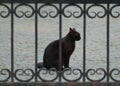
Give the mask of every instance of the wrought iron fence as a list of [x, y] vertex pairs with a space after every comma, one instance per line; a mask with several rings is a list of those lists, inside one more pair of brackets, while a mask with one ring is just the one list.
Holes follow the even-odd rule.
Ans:
[[[36, 81], [34, 82], [41, 81], [49, 81], [47, 82], [54, 81], [58, 81], [60, 82], [65, 80], [66, 81], [78, 81], [85, 82], [94, 81], [101, 82], [103, 81], [108, 82], [113, 81], [111, 82], [116, 82], [120, 81], [120, 72], [119, 68], [114, 68], [110, 69], [110, 37], [112, 33], [110, 35], [110, 20], [111, 18], [115, 19], [119, 19], [120, 13], [120, 5], [118, 0], [111, 1], [107, 0], [98, 0], [94, 1], [90, 0], [75, 0], [71, 2], [70, 0], [64, 1], [59, 1], [55, 0], [55, 1], [50, 0], [28, 1], [29, 0], [23, 1], [13, 1], [1, 0], [0, 3], [0, 17], [1, 21], [5, 19], [9, 18], [10, 22], [10, 44], [11, 58], [9, 58], [10, 62], [10, 69], [1, 67], [0, 72], [0, 82], [14, 82], [16, 81], [21, 82], [25, 82]], [[39, 55], [38, 51], [38, 24], [39, 26], [38, 19], [40, 18], [44, 19], [49, 18], [58, 18], [59, 32], [59, 40], [60, 38], [59, 49], [59, 64], [61, 64], [61, 54], [62, 46], [61, 42], [63, 26], [63, 17], [66, 18], [82, 19], [83, 22], [82, 29], [83, 27], [82, 38], [83, 45], [82, 46], [83, 54], [81, 55], [83, 58], [82, 67], [74, 68], [68, 68], [62, 71], [63, 70], [57, 71], [54, 67], [49, 70], [45, 69], [47, 68], [38, 69], [36, 65], [37, 65], [38, 61], [38, 53]], [[34, 69], [29, 68], [21, 69], [15, 69], [15, 59], [16, 57], [14, 56], [15, 50], [15, 20], [18, 20], [23, 17], [26, 18], [30, 18], [34, 17], [34, 40], [34, 46], [35, 54]], [[86, 67], [87, 63], [86, 61], [87, 59], [86, 52], [87, 54], [87, 29], [88, 31], [87, 23], [88, 25], [87, 20], [88, 18], [93, 20], [96, 18], [101, 19], [105, 19], [106, 23], [105, 28], [105, 45], [106, 46], [104, 49], [106, 52], [105, 56], [106, 54], [105, 60], [106, 68], [90, 68], [90, 69]], [[69, 7], [74, 7], [77, 9], [65, 11], [68, 8], [72, 9]], [[46, 10], [46, 8], [44, 7], [52, 8], [55, 10]], [[20, 78], [20, 76], [25, 76], [28, 78]], [[69, 78], [70, 75], [73, 75], [73, 78]], [[92, 76], [96, 77], [101, 76], [98, 78], [92, 78]], [[93, 10], [93, 8], [97, 8], [97, 10]], [[22, 10], [19, 8], [24, 7]], [[118, 77], [116, 79], [115, 75], [116, 76]], [[119, 50], [120, 49], [116, 50], [119, 51]], [[53, 76], [52, 77], [52, 78], [49, 77]], [[30, 9], [28, 10], [25, 9]], [[119, 41], [119, 36], [118, 39]], [[1, 56], [0, 59], [2, 58]]]

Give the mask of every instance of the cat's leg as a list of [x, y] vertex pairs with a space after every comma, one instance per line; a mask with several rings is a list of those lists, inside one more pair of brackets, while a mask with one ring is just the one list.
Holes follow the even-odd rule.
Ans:
[[44, 67], [43, 64], [43, 62], [39, 62], [38, 64], [37, 62], [37, 68], [41, 68]]
[[62, 60], [60, 64], [59, 60], [55, 60], [57, 61], [54, 61], [54, 66], [53, 64], [54, 68], [58, 69], [56, 70], [60, 70], [60, 67], [62, 71], [64, 69], [63, 66], [63, 62]]
[[65, 58], [64, 61], [64, 66], [65, 68], [69, 68], [69, 58]]

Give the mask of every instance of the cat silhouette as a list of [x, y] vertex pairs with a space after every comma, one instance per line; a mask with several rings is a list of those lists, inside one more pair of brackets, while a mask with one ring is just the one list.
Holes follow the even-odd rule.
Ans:
[[[60, 65], [61, 69], [68, 68], [69, 68], [69, 65], [70, 57], [72, 54], [75, 48], [75, 41], [79, 41], [81, 39], [80, 35], [81, 34], [74, 29], [76, 28], [71, 29], [73, 28], [70, 28], [68, 33], [65, 37], [61, 38], [62, 47], [62, 51], [61, 54], [62, 58], [61, 67]], [[45, 49], [43, 57], [43, 62], [38, 63], [37, 66], [39, 68], [40, 68], [44, 67], [48, 69], [51, 68], [57, 68], [55, 69], [59, 70], [59, 40], [54, 40], [56, 41], [51, 42]]]

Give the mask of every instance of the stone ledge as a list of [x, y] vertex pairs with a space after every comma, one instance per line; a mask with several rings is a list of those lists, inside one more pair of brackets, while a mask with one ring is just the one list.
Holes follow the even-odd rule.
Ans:
[[109, 83], [105, 83], [93, 82], [81, 83], [83, 82], [65, 82], [61, 83], [57, 82], [50, 82], [52, 83], [48, 82], [35, 82], [37, 83], [33, 82], [13, 82], [15, 83], [9, 82], [5, 82], [7, 83], [2, 82], [1, 81], [0, 86], [120, 86], [120, 82], [115, 82], [111, 83], [113, 82]]

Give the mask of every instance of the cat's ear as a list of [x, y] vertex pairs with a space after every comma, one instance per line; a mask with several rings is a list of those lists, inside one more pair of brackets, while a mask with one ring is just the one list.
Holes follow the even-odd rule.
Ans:
[[75, 27], [74, 29], [73, 27], [73, 31], [76, 31]]
[[74, 30], [70, 27], [69, 30], [71, 32]]

